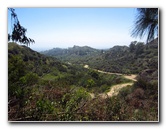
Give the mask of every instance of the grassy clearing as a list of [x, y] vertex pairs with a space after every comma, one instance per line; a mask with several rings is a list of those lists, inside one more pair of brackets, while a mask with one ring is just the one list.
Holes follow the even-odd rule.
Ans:
[[57, 79], [57, 76], [53, 75], [49, 73], [49, 74], [44, 75], [42, 78], [42, 79], [47, 80], [53, 80]]

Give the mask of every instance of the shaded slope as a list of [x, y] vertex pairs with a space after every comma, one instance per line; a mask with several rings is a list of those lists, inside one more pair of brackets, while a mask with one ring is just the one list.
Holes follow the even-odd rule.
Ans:
[[[28, 47], [19, 45], [15, 43], [8, 43], [8, 54], [9, 64], [12, 63], [12, 60], [17, 57], [18, 58], [22, 61], [23, 61], [25, 65], [23, 69], [33, 72], [41, 76], [44, 74], [49, 73], [52, 68], [53, 68], [59, 71], [65, 71], [65, 69], [62, 64], [58, 59], [50, 57], [48, 57], [39, 53], [35, 51], [34, 51]], [[17, 60], [16, 58], [15, 60]]]
[[137, 74], [141, 71], [147, 69], [158, 69], [158, 38], [157, 38], [151, 42], [144, 44], [145, 43], [135, 41], [130, 43], [129, 47], [127, 46], [115, 46], [111, 48], [108, 50], [99, 50], [88, 47], [84, 47], [74, 46], [73, 48], [65, 49], [53, 49], [48, 51], [42, 52], [42, 53], [47, 55], [56, 57], [61, 60], [67, 62], [69, 62], [73, 64], [80, 64], [84, 65], [86, 64], [90, 66], [92, 68], [102, 70], [107, 72], [131, 74]]

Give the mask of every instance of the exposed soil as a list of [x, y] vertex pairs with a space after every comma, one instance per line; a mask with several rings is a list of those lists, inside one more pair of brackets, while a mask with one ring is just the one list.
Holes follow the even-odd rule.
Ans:
[[[133, 84], [133, 82], [128, 83], [118, 84], [111, 86], [111, 87], [109, 91], [110, 92], [104, 93], [99, 94], [99, 97], [100, 95], [103, 99], [104, 98], [110, 97], [118, 95], [119, 91], [123, 88], [127, 86], [132, 86]], [[125, 78], [133, 81], [138, 81], [136, 79], [137, 75], [133, 74], [127, 75], [120, 73], [115, 73], [107, 72], [95, 69], [92, 70], [94, 70], [101, 73], [108, 74], [112, 74], [121, 75], [125, 77]], [[94, 93], [90, 93], [91, 97], [94, 98], [95, 97]], [[90, 66], [86, 65], [83, 67], [89, 69], [89, 67]]]

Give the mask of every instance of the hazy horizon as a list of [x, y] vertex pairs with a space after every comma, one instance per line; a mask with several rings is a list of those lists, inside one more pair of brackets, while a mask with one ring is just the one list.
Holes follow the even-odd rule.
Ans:
[[128, 46], [129, 48], [129, 45], [115, 45], [111, 47], [106, 47], [108, 48], [104, 47], [106, 48], [102, 47], [104, 48], [97, 48], [86, 45], [75, 45], [67, 47], [55, 47], [57, 46], [50, 48], [52, 47], [48, 48], [42, 48], [38, 47], [34, 48], [33, 45], [32, 43], [29, 47], [34, 50], [39, 51], [37, 52], [49, 50], [56, 48], [65, 49], [71, 48], [75, 46], [83, 47], [87, 46], [95, 49], [102, 50], [106, 50], [111, 48], [115, 46]]
[[[35, 40], [35, 44], [31, 44], [29, 48], [36, 50], [46, 50], [58, 47], [63, 48], [73, 47], [74, 45], [81, 46], [89, 46], [93, 48], [100, 49], [108, 49], [116, 45], [122, 46], [126, 45], [127, 46], [133, 41], [144, 42], [145, 39], [140, 40], [139, 38], [135, 38], [131, 37], [131, 31], [133, 27], [135, 18], [137, 13], [136, 8], [14, 8], [20, 22], [22, 26], [27, 29], [27, 36]], [[8, 10], [8, 33], [11, 33], [12, 28], [11, 23], [12, 23], [10, 13]]]

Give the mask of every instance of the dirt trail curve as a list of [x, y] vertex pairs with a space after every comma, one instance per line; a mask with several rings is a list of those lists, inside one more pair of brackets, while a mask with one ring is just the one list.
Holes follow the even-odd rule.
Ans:
[[[120, 73], [115, 73], [107, 72], [95, 69], [92, 70], [94, 70], [101, 73], [108, 74], [114, 74], [123, 76], [127, 79], [132, 80], [133, 82], [120, 84], [115, 84], [117, 85], [111, 86], [111, 87], [109, 91], [110, 92], [99, 94], [99, 97], [100, 95], [103, 99], [104, 98], [110, 97], [118, 95], [119, 91], [124, 87], [128, 86], [132, 86], [134, 82], [134, 81], [138, 81], [136, 80], [136, 76], [138, 75], [133, 74], [129, 75], [125, 75]], [[96, 96], [92, 93], [90, 93], [91, 97], [93, 98]], [[83, 67], [89, 69], [89, 67], [90, 66], [86, 65]]]
[[110, 74], [122, 75], [127, 79], [134, 81], [138, 81], [134, 78], [136, 78], [136, 75], [134, 74], [127, 75], [119, 73], [115, 73], [107, 72], [99, 70], [94, 69], [92, 69], [101, 73]]
[[[133, 82], [130, 83], [118, 84], [111, 87], [109, 92], [100, 94], [98, 95], [101, 96], [103, 98], [111, 97], [114, 96], [118, 95], [119, 91], [124, 87], [133, 85]], [[93, 97], [95, 96], [90, 96]]]

